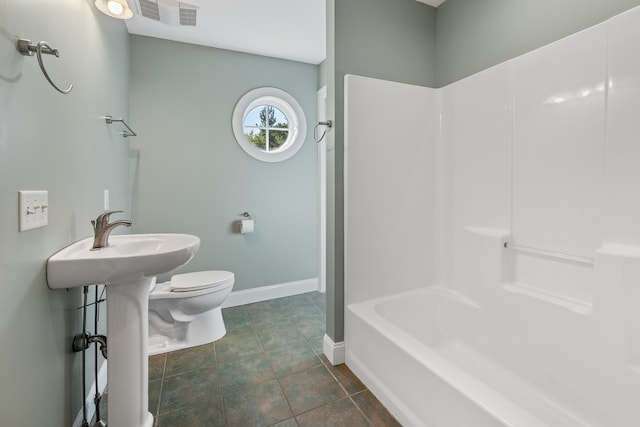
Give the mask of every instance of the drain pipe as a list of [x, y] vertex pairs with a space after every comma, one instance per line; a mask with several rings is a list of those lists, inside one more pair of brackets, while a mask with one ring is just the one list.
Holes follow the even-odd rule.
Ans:
[[[106, 427], [106, 424], [102, 420], [100, 409], [100, 404], [102, 397], [99, 390], [98, 377], [99, 376], [98, 369], [98, 350], [97, 345], [94, 349], [94, 367], [95, 387], [95, 391], [94, 402], [96, 414], [96, 422], [93, 427]], [[94, 330], [96, 333], [98, 329], [99, 313], [99, 304], [101, 301], [99, 297], [98, 291], [99, 285], [95, 285], [95, 303], [94, 310], [95, 308], [94, 325]], [[106, 359], [106, 341], [101, 349], [104, 348], [103, 355]]]
[[80, 334], [75, 336], [73, 342], [73, 350], [77, 352], [79, 351], [83, 351], [89, 348], [90, 344], [95, 343], [100, 343], [100, 350], [104, 358], [107, 359], [107, 336], [98, 334], [94, 335], [90, 335], [85, 332], [85, 334]]
[[[82, 391], [83, 401], [82, 410], [83, 414], [82, 427], [90, 427], [87, 420], [86, 393], [85, 375], [86, 365], [86, 347], [83, 346], [82, 351]], [[86, 336], [86, 318], [88, 290], [88, 286], [84, 286], [83, 289], [83, 330], [83, 336]], [[74, 337], [73, 345], [75, 350], [76, 339]]]

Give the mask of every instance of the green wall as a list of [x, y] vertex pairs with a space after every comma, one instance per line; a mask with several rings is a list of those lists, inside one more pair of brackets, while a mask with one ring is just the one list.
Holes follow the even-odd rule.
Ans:
[[[90, 222], [103, 208], [103, 189], [110, 189], [112, 207], [130, 212], [128, 142], [107, 126], [101, 115], [128, 116], [129, 51], [128, 38], [124, 23], [104, 16], [88, 1], [32, 0], [0, 0], [0, 287], [3, 292], [0, 305], [0, 426], [71, 426], [82, 405], [80, 355], [71, 351], [72, 336], [81, 332], [81, 290], [48, 290], [45, 277], [47, 258], [61, 248], [93, 233]], [[18, 233], [18, 190], [48, 190], [49, 213], [48, 226]], [[71, 83], [75, 86], [69, 95], [58, 94], [46, 81], [39, 69], [36, 58], [22, 57], [15, 49], [16, 35], [37, 41], [45, 40], [60, 51], [60, 57], [46, 56], [44, 61], [52, 78], [62, 86]], [[93, 380], [93, 349], [88, 356], [88, 386]], [[98, 332], [104, 333], [104, 322]]]
[[[182, 271], [217, 269], [233, 271], [236, 276], [234, 291], [317, 278], [317, 235], [318, 211], [316, 146], [311, 137], [316, 117], [317, 66], [272, 58], [139, 36], [131, 36], [131, 121], [139, 136], [131, 139], [131, 164], [133, 211], [136, 232], [181, 232], [199, 235], [202, 244], [197, 255]], [[238, 99], [250, 90], [262, 86], [273, 86], [284, 90], [296, 98], [305, 111], [308, 130], [303, 148], [290, 159], [274, 163], [258, 161], [243, 151], [234, 139], [231, 126], [232, 113]], [[234, 231], [233, 224], [245, 210], [256, 217], [255, 233], [242, 235]]]
[[437, 10], [437, 34], [436, 67], [437, 86], [441, 87], [482, 70], [510, 59], [596, 24], [633, 7], [640, 5], [639, 0], [495, 0], [446, 0]]
[[369, 77], [394, 80], [405, 83], [427, 86], [435, 85], [435, 46], [436, 9], [414, 0], [335, 0], [335, 36], [336, 74], [365, 74]]

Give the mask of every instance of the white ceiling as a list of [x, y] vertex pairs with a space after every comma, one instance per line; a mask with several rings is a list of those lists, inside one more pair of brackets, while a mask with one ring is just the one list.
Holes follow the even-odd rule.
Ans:
[[[196, 26], [173, 26], [140, 16], [137, 0], [127, 0], [134, 13], [133, 17], [125, 22], [130, 33], [147, 36], [285, 59], [314, 64], [318, 64], [326, 58], [326, 31], [325, 0], [232, 0], [184, 0], [188, 3], [198, 7]], [[446, 0], [416, 0], [436, 7]]]

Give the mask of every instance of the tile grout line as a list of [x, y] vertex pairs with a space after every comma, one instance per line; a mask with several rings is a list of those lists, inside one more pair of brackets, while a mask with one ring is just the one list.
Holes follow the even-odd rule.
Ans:
[[[339, 385], [345, 394], [345, 395], [331, 400], [314, 407], [306, 410], [301, 413], [296, 415], [290, 405], [290, 407], [295, 418], [297, 424], [297, 417], [308, 413], [322, 407], [330, 405], [336, 402], [346, 398], [351, 399], [351, 396], [345, 388], [335, 376], [322, 361], [316, 354], [321, 363], [322, 364], [312, 367], [315, 368], [322, 365], [325, 369]], [[352, 401], [359, 411], [362, 412], [358, 406]], [[289, 403], [287, 396], [283, 393], [288, 403]], [[370, 421], [365, 417], [366, 421], [370, 423]], [[278, 382], [280, 383], [280, 378], [277, 378]], [[289, 375], [296, 374], [294, 373], [288, 374]], [[301, 370], [297, 372], [302, 372]]]
[[[277, 381], [281, 391], [286, 401], [293, 418], [295, 421], [297, 426], [298, 425], [297, 416], [293, 409], [289, 400], [280, 381], [280, 378], [276, 377], [276, 381]], [[286, 420], [281, 420], [284, 421]]]
[[[220, 399], [224, 422], [225, 426], [228, 426], [227, 412], [225, 402], [224, 395], [223, 391], [222, 378], [220, 374], [220, 366], [218, 357], [217, 352], [217, 346], [216, 342], [213, 343], [214, 351], [214, 356], [216, 369], [216, 373], [219, 381], [219, 385]], [[225, 336], [229, 332], [225, 331]], [[225, 329], [226, 331], [226, 326]]]
[[373, 426], [374, 425], [373, 421], [369, 418], [360, 406], [353, 398], [356, 394], [364, 393], [365, 390], [362, 390], [349, 396], [349, 398], [357, 409], [363, 416], [366, 421], [371, 425]]
[[[272, 363], [270, 359], [266, 356], [266, 352], [265, 347], [257, 331], [256, 326], [254, 323], [254, 319], [249, 313], [247, 309], [245, 308], [246, 313], [254, 335], [256, 339], [260, 346], [261, 350], [260, 356], [265, 359], [268, 364], [282, 394], [286, 401], [292, 417], [298, 426], [297, 420], [295, 418], [295, 414], [281, 384], [280, 379], [276, 373]], [[284, 421], [291, 418], [287, 418], [282, 420], [277, 421], [274, 425]], [[223, 400], [224, 398], [224, 391], [223, 393]], [[227, 424], [228, 426], [228, 420], [226, 420]]]
[[[296, 424], [298, 425], [295, 413], [281, 383], [280, 378], [277, 374], [270, 359], [266, 356], [264, 347], [256, 331], [254, 326], [253, 319], [249, 316], [252, 327], [261, 346], [263, 350], [263, 354], [277, 382], [281, 392], [284, 397], [286, 401], [291, 414]], [[291, 322], [288, 315], [287, 320]], [[282, 420], [278, 422], [286, 421]]]
[[168, 358], [166, 352], [163, 357], [164, 361], [163, 360], [162, 374], [160, 380], [160, 388], [159, 393], [156, 404], [157, 404], [156, 409], [154, 416], [154, 425], [157, 425], [157, 420], [159, 416], [160, 412], [160, 408], [162, 397], [162, 393], [164, 385], [165, 374], [166, 370], [167, 360]]
[[[287, 395], [284, 391], [281, 381], [281, 377], [276, 372], [270, 359], [264, 355], [274, 375], [280, 389], [286, 401], [293, 419], [297, 426], [299, 426], [298, 420], [298, 416], [313, 410], [332, 403], [340, 399], [337, 399], [307, 410], [300, 414], [296, 414]], [[296, 323], [292, 320], [290, 315], [287, 315], [287, 320], [295, 329], [304, 342], [306, 346], [314, 355], [314, 357], [318, 359], [319, 365], [315, 365], [313, 368], [320, 366], [324, 366], [323, 362], [310, 345], [307, 337], [301, 334], [299, 329], [296, 327]], [[263, 355], [266, 351], [253, 322], [253, 318], [249, 314], [250, 321], [255, 334], [263, 350]], [[287, 373], [284, 377], [304, 371], [304, 370]], [[310, 304], [315, 308], [318, 308], [312, 303]], [[276, 424], [287, 420], [286, 419], [278, 422]]]
[[329, 373], [340, 386], [345, 393], [347, 398], [349, 399], [359, 412], [369, 424], [373, 426], [375, 424], [367, 416], [362, 409], [352, 397], [356, 395], [365, 392], [367, 389], [360, 390], [353, 393], [350, 393], [342, 383], [326, 364], [325, 364], [323, 360], [323, 365]]

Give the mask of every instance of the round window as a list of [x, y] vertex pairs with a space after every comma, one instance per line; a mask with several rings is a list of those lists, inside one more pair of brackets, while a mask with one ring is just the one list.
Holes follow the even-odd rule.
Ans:
[[270, 87], [263, 87], [251, 91], [240, 98], [233, 112], [232, 123], [233, 130], [236, 140], [243, 150], [256, 159], [268, 162], [275, 162], [285, 160], [292, 156], [302, 147], [306, 134], [306, 120], [300, 104], [289, 94], [279, 89]]

